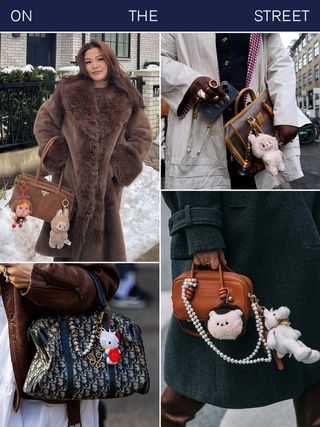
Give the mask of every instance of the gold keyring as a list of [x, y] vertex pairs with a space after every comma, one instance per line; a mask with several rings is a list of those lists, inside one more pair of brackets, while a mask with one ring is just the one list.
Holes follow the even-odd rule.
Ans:
[[210, 88], [214, 89], [218, 88], [218, 83], [217, 81], [212, 79], [213, 80], [210, 80], [208, 84]]
[[220, 99], [218, 95], [217, 95], [213, 97], [213, 101], [216, 102], [220, 100], [218, 99]]

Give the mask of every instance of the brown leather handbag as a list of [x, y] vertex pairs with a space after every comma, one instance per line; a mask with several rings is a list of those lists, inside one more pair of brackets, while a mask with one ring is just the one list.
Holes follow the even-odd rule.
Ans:
[[[269, 349], [266, 339], [265, 332], [265, 327], [263, 323], [263, 307], [259, 305], [259, 301], [253, 293], [253, 285], [251, 280], [247, 276], [236, 273], [231, 270], [226, 266], [219, 263], [218, 270], [214, 271], [210, 269], [202, 270], [196, 269], [194, 262], [190, 271], [185, 272], [174, 280], [172, 287], [172, 301], [174, 314], [183, 330], [189, 334], [201, 338], [210, 349], [214, 352], [223, 360], [228, 363], [242, 365], [247, 365], [259, 363], [270, 363], [273, 355], [278, 368], [280, 370], [284, 369], [282, 361], [277, 357], [276, 352]], [[218, 349], [211, 336], [207, 322], [211, 311], [222, 306], [228, 306], [232, 309], [241, 309], [245, 322], [251, 315], [255, 320], [258, 339], [256, 346], [248, 356], [238, 359], [229, 356]], [[194, 325], [194, 329], [185, 326], [184, 321]], [[258, 352], [264, 352], [259, 357]]]
[[41, 173], [45, 157], [54, 143], [60, 137], [56, 136], [49, 140], [42, 153], [37, 170], [36, 176], [31, 175], [26, 173], [22, 173], [17, 176], [15, 180], [12, 196], [8, 204], [10, 209], [22, 192], [26, 194], [31, 201], [32, 209], [31, 216], [38, 218], [50, 223], [51, 221], [57, 213], [59, 209], [68, 208], [69, 212], [69, 217], [71, 220], [75, 206], [75, 196], [72, 190], [62, 186], [63, 170], [58, 183], [51, 182], [42, 177]]
[[[257, 133], [273, 134], [273, 107], [267, 90], [257, 96], [251, 88], [243, 88], [240, 92], [235, 101], [234, 108], [234, 117], [225, 124], [225, 142], [233, 157], [243, 170], [248, 174], [252, 175], [264, 169], [264, 165], [261, 159], [253, 158], [253, 162], [249, 165], [250, 161], [249, 157], [250, 147], [248, 140], [248, 135], [250, 131]], [[239, 106], [241, 98], [250, 94], [252, 102], [239, 112]]]
[[219, 270], [205, 269], [197, 270], [194, 262], [190, 271], [185, 272], [174, 280], [172, 287], [172, 300], [174, 313], [177, 319], [188, 321], [189, 317], [184, 303], [181, 297], [182, 287], [186, 279], [196, 279], [197, 283], [197, 287], [190, 287], [190, 290], [186, 292], [190, 299], [192, 306], [200, 321], [207, 321], [210, 311], [218, 306], [222, 303], [227, 303], [241, 309], [241, 310], [247, 318], [252, 314], [251, 305], [249, 294], [253, 294], [253, 285], [251, 280], [246, 276], [234, 272], [219, 263]]

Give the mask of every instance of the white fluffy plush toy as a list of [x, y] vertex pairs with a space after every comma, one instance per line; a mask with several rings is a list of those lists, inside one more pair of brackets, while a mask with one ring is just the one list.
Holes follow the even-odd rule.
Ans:
[[289, 319], [290, 311], [287, 307], [283, 306], [275, 310], [271, 309], [271, 310], [264, 309], [264, 313], [265, 325], [268, 332], [267, 337], [267, 343], [270, 349], [276, 351], [279, 358], [283, 358], [287, 353], [291, 353], [297, 361], [309, 364], [319, 361], [320, 357], [319, 351], [309, 348], [301, 341], [299, 339], [301, 335], [300, 331], [291, 328]]
[[258, 158], [262, 159], [266, 169], [271, 175], [276, 176], [280, 170], [282, 173], [285, 169], [285, 165], [283, 159], [284, 158], [283, 153], [279, 150], [277, 138], [263, 133], [258, 134], [257, 136], [250, 132], [248, 136], [248, 139], [251, 144], [252, 148], [253, 155]]
[[221, 314], [213, 310], [209, 312], [209, 319], [207, 323], [207, 328], [210, 333], [214, 338], [219, 339], [234, 340], [241, 334], [243, 327], [242, 312], [239, 308], [234, 310], [231, 310]]

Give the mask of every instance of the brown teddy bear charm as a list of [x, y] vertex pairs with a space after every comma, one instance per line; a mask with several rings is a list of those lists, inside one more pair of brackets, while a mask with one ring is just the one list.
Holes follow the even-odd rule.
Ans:
[[28, 216], [32, 213], [32, 205], [30, 197], [26, 194], [28, 187], [25, 183], [20, 186], [21, 195], [16, 198], [10, 207], [12, 212], [14, 212], [12, 227], [13, 228], [17, 227], [21, 228], [26, 221]]

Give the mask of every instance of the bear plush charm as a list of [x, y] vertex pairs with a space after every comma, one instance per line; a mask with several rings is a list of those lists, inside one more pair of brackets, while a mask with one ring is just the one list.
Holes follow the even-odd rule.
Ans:
[[307, 347], [303, 342], [298, 339], [301, 337], [301, 331], [291, 328], [289, 318], [290, 312], [289, 308], [283, 306], [275, 310], [264, 309], [264, 315], [265, 325], [268, 332], [267, 337], [267, 343], [270, 349], [276, 351], [279, 358], [283, 358], [288, 353], [292, 354], [297, 361], [307, 364], [315, 363], [320, 360], [320, 352]]
[[240, 336], [243, 331], [244, 324], [242, 318], [243, 314], [240, 309], [230, 309], [226, 308], [222, 308], [213, 310], [209, 312], [209, 319], [207, 323], [207, 328], [209, 332], [214, 338], [222, 340], [236, 340]]

